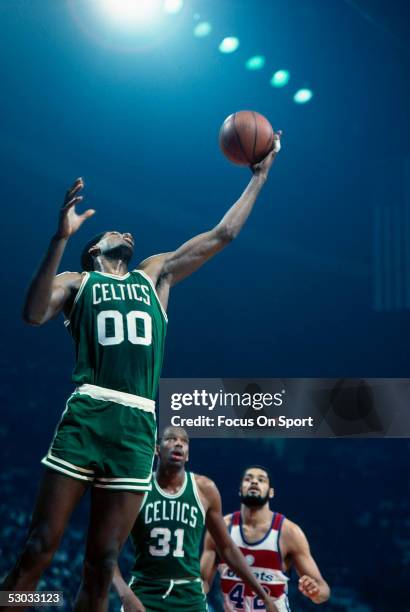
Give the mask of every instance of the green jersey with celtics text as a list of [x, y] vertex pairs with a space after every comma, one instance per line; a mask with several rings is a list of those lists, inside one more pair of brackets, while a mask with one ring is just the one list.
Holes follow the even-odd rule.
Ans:
[[200, 545], [205, 523], [205, 513], [200, 499], [194, 473], [186, 472], [184, 483], [179, 491], [175, 494], [169, 494], [161, 489], [154, 475], [152, 481], [152, 490], [146, 493], [140, 512], [131, 533], [136, 553], [135, 562], [132, 574], [136, 580], [143, 581], [147, 579], [166, 580], [200, 577]]
[[163, 359], [167, 320], [166, 314], [160, 303], [152, 281], [144, 271], [134, 270], [122, 276], [118, 276], [95, 271], [85, 273], [66, 324], [70, 331], [76, 346], [76, 363], [73, 374], [73, 380], [77, 385], [90, 384], [147, 398], [154, 399], [157, 391]]

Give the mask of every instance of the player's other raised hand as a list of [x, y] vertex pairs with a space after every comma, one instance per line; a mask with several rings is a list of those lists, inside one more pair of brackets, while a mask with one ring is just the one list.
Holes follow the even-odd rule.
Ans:
[[317, 598], [320, 593], [319, 585], [314, 578], [304, 575], [300, 577], [298, 585], [299, 591], [314, 602], [316, 597]]
[[272, 149], [264, 159], [260, 162], [250, 167], [254, 175], [262, 177], [266, 179], [268, 175], [269, 171], [276, 156], [279, 152], [281, 148], [281, 143], [282, 131], [278, 131], [274, 136], [274, 144]]
[[78, 195], [84, 186], [84, 181], [80, 176], [72, 185], [66, 193], [62, 207], [60, 211], [57, 235], [60, 238], [68, 238], [74, 234], [80, 227], [84, 221], [95, 214], [95, 210], [91, 209], [86, 210], [83, 214], [78, 214], [75, 206], [83, 200], [83, 196]]

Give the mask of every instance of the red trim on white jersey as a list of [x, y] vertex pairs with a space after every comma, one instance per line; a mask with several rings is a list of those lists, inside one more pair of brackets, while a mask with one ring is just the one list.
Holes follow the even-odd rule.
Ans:
[[[285, 517], [278, 513], [273, 513], [271, 526], [263, 538], [257, 542], [251, 543], [246, 541], [242, 528], [242, 519], [241, 512], [235, 512], [232, 516], [230, 530], [231, 537], [246, 558], [253, 574], [269, 594], [276, 599], [276, 603], [279, 612], [286, 612], [290, 611], [287, 595], [287, 587], [288, 577], [284, 574], [279, 544], [280, 532]], [[252, 591], [235, 573], [227, 564], [221, 561], [218, 567], [220, 574], [224, 605], [224, 611], [229, 612], [253, 612], [266, 610], [263, 603]]]

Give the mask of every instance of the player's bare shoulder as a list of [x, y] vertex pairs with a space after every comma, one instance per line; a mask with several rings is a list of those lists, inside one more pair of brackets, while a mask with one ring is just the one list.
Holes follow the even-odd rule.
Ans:
[[200, 491], [205, 494], [210, 492], [217, 491], [219, 491], [218, 490], [215, 483], [209, 478], [203, 475], [200, 475], [195, 473], [194, 476], [197, 485]]
[[308, 546], [307, 538], [300, 526], [289, 519], [285, 518], [282, 525], [281, 534], [281, 547], [283, 553], [291, 553], [304, 548]]
[[71, 290], [72, 291], [78, 291], [84, 279], [88, 273], [84, 272], [76, 272], [66, 271], [56, 275], [54, 280], [54, 284]]
[[292, 538], [298, 537], [303, 534], [303, 532], [299, 525], [289, 519], [285, 517], [283, 521], [281, 532], [282, 532], [282, 536], [286, 535]]
[[162, 253], [153, 255], [145, 259], [139, 263], [136, 269], [142, 271], [150, 277], [154, 284], [157, 284], [161, 277], [163, 269], [164, 263], [167, 258], [171, 253], [165, 252], [167, 253]]
[[212, 506], [220, 501], [220, 495], [218, 489], [216, 485], [211, 479], [207, 477], [202, 475], [194, 474], [195, 481], [203, 504], [206, 511]]
[[67, 317], [68, 317], [76, 297], [84, 282], [85, 283], [89, 276], [89, 272], [71, 272], [67, 271], [59, 274], [55, 277], [53, 284], [53, 297], [52, 301], [56, 314], [62, 309]]

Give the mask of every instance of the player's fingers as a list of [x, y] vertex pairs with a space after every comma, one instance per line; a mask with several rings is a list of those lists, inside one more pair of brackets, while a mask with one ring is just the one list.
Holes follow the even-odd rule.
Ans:
[[84, 187], [84, 182], [83, 180], [80, 176], [71, 186], [66, 193], [65, 199], [66, 201], [70, 199]]
[[96, 211], [93, 209], [89, 209], [83, 213], [80, 217], [83, 220], [85, 220], [89, 218], [94, 215]]
[[83, 196], [77, 196], [65, 202], [62, 208], [62, 210], [67, 210], [70, 208], [71, 208], [81, 201], [83, 200]]

